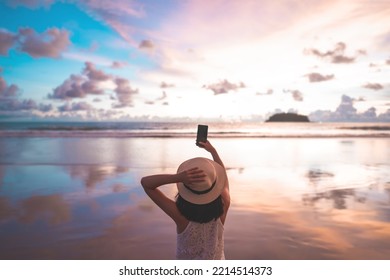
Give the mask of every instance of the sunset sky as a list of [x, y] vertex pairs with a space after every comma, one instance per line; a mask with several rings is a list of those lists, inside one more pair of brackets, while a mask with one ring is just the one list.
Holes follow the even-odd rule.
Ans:
[[390, 0], [240, 0], [168, 0], [164, 1], [116, 0], [0, 0], [0, 120], [23, 119], [88, 120], [174, 120], [186, 118], [199, 118], [227, 120], [263, 120], [275, 112], [295, 112], [308, 115], [315, 121], [390, 121]]

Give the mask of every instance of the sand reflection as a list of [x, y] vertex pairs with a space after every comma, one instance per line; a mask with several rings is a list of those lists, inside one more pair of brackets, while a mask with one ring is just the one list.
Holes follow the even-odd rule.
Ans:
[[14, 210], [11, 206], [7, 198], [5, 197], [0, 197], [0, 222], [3, 220], [5, 220], [13, 216], [14, 214]]
[[286, 178], [281, 178], [272, 173], [268, 176], [261, 170], [254, 168], [228, 170], [232, 188], [232, 209], [226, 225], [227, 247], [227, 257], [235, 259], [387, 259], [390, 255], [390, 246], [387, 241], [390, 240], [390, 223], [382, 218], [384, 210], [389, 215], [390, 204], [385, 196], [388, 191], [382, 184], [377, 184], [375, 189], [368, 184], [359, 185], [355, 188], [337, 188], [345, 185], [349, 174], [342, 180], [334, 180], [340, 174], [317, 169], [312, 169], [305, 173], [299, 170], [284, 174]]
[[339, 189], [333, 190], [317, 193], [311, 194], [304, 194], [302, 198], [303, 204], [306, 206], [310, 206], [314, 207], [316, 204], [320, 204], [324, 200], [328, 200], [332, 201], [332, 204], [335, 209], [347, 209], [347, 201], [351, 199], [355, 202], [359, 203], [363, 203], [366, 201], [366, 197], [360, 195], [356, 193], [354, 189]]
[[[285, 200], [272, 200], [272, 197], [262, 196], [261, 200], [267, 200], [267, 204], [263, 205], [259, 203], [250, 209], [233, 208], [226, 224], [227, 252], [228, 258], [239, 259], [388, 259], [390, 251], [390, 246], [387, 241], [390, 240], [390, 223], [378, 219], [378, 212], [374, 210], [356, 210], [329, 208], [321, 210], [305, 207], [301, 207], [293, 201]], [[278, 207], [271, 208], [271, 203], [278, 203]]]
[[[103, 182], [107, 179], [111, 177], [111, 178], [117, 176], [122, 173], [126, 173], [130, 168], [120, 166], [108, 165], [72, 165], [65, 168], [69, 173], [71, 177], [75, 179], [79, 179], [83, 181], [86, 188], [89, 189], [95, 188], [99, 184]], [[119, 190], [119, 185], [114, 189]]]
[[73, 251], [75, 255], [82, 259], [173, 259], [175, 255], [175, 232], [173, 222], [164, 214], [160, 210], [155, 208], [145, 196], [132, 195], [132, 205], [128, 205], [119, 213], [114, 217], [100, 235], [83, 240], [75, 240], [68, 244], [68, 248]]
[[53, 225], [67, 222], [71, 220], [71, 212], [70, 205], [65, 201], [61, 195], [49, 195], [47, 196], [33, 196], [23, 200], [14, 206], [9, 202], [8, 198], [0, 197], [0, 220], [15, 219], [21, 223], [34, 223], [43, 220]]
[[54, 224], [63, 223], [69, 221], [71, 218], [70, 206], [66, 203], [61, 195], [51, 195], [49, 196], [34, 196], [22, 201], [18, 208], [18, 216], [20, 221], [24, 223], [31, 223], [36, 221], [40, 219], [46, 219], [49, 223]]

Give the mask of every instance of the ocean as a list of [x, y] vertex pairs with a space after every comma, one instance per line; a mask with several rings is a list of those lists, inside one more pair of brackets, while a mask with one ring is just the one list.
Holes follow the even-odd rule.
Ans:
[[[4, 123], [0, 124], [0, 259], [174, 259], [176, 236], [174, 224], [144, 193], [139, 182], [142, 176], [159, 173], [175, 173], [179, 164], [188, 158], [200, 156], [209, 157], [208, 153], [195, 145], [197, 123], [109, 122], [72, 122], [64, 123], [44, 122]], [[209, 140], [217, 149], [226, 166], [229, 179], [232, 201], [225, 227], [225, 255], [230, 259], [390, 259], [390, 124], [386, 123], [203, 123], [209, 125]], [[168, 196], [174, 197], [176, 193], [175, 185], [168, 185], [161, 188]]]
[[[185, 122], [0, 122], [0, 137], [71, 137], [193, 137], [196, 133], [197, 123]], [[233, 122], [229, 123], [223, 122], [214, 122], [209, 124], [209, 136], [212, 137], [321, 137], [390, 137], [390, 123], [277, 123]]]

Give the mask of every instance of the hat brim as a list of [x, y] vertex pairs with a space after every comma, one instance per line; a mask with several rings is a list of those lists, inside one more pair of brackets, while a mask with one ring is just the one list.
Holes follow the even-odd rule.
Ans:
[[[196, 194], [187, 189], [182, 182], [178, 182], [177, 185], [178, 191], [180, 196], [187, 201], [194, 204], [208, 204], [216, 199], [220, 196], [225, 185], [227, 180], [227, 176], [225, 170], [221, 165], [214, 161], [204, 158], [206, 160], [215, 167], [216, 175], [216, 179], [215, 184], [212, 190], [207, 193], [203, 194]], [[177, 173], [190, 169], [193, 165], [190, 166], [191, 159], [182, 163], [179, 167]], [[201, 167], [198, 168], [202, 169]]]

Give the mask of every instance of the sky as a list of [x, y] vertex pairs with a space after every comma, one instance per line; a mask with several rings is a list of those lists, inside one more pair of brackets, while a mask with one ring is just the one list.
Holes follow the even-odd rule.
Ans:
[[145, 1], [135, 0], [0, 0], [0, 120], [124, 120], [191, 120], [200, 119], [234, 121], [262, 121], [277, 112], [292, 112], [307, 115], [314, 121], [347, 121], [390, 122], [390, 0], [185, 0]]

